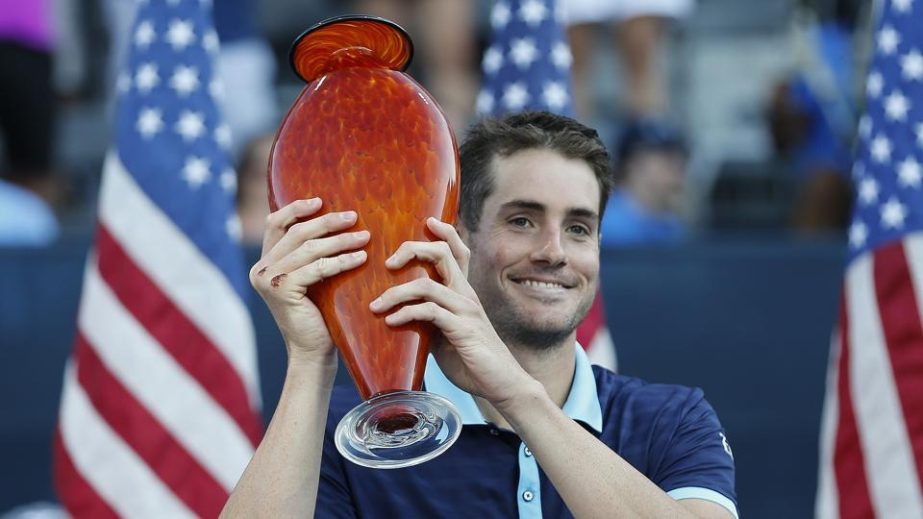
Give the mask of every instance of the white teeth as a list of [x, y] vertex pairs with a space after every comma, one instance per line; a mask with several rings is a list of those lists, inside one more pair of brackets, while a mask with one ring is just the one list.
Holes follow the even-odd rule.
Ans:
[[550, 283], [531, 280], [524, 280], [520, 282], [520, 283], [526, 286], [537, 288], [554, 289], [560, 288], [564, 288], [563, 285], [555, 283]]

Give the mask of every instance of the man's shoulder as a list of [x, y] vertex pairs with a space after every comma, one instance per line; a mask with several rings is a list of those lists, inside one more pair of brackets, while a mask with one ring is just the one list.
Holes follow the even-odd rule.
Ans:
[[618, 374], [594, 364], [593, 369], [600, 404], [604, 417], [621, 416], [627, 413], [637, 417], [638, 413], [656, 415], [668, 409], [673, 417], [682, 418], [698, 407], [707, 406], [702, 389], [676, 384], [652, 383], [639, 378]]

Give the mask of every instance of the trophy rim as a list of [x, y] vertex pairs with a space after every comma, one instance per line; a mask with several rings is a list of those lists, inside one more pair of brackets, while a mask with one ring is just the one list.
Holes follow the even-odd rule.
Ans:
[[405, 72], [408, 68], [413, 59], [415, 50], [412, 39], [407, 31], [394, 21], [378, 16], [359, 14], [347, 14], [331, 17], [323, 20], [307, 28], [294, 39], [290, 47], [288, 59], [290, 67], [297, 77], [308, 84], [311, 81], [303, 76], [299, 71], [296, 65], [295, 58], [297, 48], [301, 41], [314, 32], [327, 26], [343, 22], [352, 21], [370, 21], [380, 23], [390, 28], [396, 34], [406, 42], [408, 51], [405, 59], [399, 68], [392, 68], [400, 72]]

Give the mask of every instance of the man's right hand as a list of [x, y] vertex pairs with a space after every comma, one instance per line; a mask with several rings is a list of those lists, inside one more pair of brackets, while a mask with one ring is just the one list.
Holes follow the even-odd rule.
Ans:
[[284, 338], [290, 361], [335, 362], [335, 350], [327, 327], [317, 307], [307, 295], [307, 288], [342, 272], [356, 268], [367, 260], [366, 251], [358, 250], [369, 242], [369, 231], [343, 232], [356, 224], [357, 216], [354, 211], [333, 212], [312, 218], [322, 207], [322, 201], [318, 198], [293, 202], [268, 216], [264, 236], [261, 259], [251, 268], [249, 277], [252, 284], [267, 304]]

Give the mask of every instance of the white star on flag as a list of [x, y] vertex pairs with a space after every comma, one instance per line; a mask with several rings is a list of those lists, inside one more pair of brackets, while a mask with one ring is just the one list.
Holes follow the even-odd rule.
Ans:
[[151, 22], [149, 21], [142, 21], [135, 30], [134, 39], [135, 45], [143, 49], [147, 49], [156, 38], [156, 33]]
[[571, 66], [573, 59], [573, 57], [569, 48], [564, 42], [560, 41], [554, 44], [551, 55], [551, 61], [558, 69], [565, 70]]
[[513, 62], [521, 69], [527, 69], [538, 57], [538, 52], [535, 44], [533, 40], [529, 38], [514, 39], [510, 51], [510, 56]]
[[219, 178], [220, 185], [226, 191], [230, 193], [234, 193], [237, 188], [237, 175], [233, 169], [227, 168], [221, 174]]
[[171, 87], [176, 91], [179, 96], [184, 97], [196, 90], [199, 85], [198, 72], [195, 67], [180, 65], [176, 67], [170, 81]]
[[883, 86], [883, 79], [880, 73], [877, 72], [873, 72], [868, 75], [866, 86], [866, 92], [869, 96], [874, 97], [878, 97], [881, 93]]
[[476, 102], [476, 106], [478, 113], [489, 113], [493, 111], [494, 105], [494, 98], [492, 94], [488, 91], [486, 89], [482, 89], [478, 94]]
[[893, 121], [905, 121], [906, 115], [910, 108], [910, 104], [907, 98], [898, 91], [893, 91], [885, 100], [885, 111], [888, 118]]
[[145, 63], [139, 67], [135, 77], [135, 83], [137, 88], [140, 93], [144, 94], [148, 93], [159, 84], [160, 80], [158, 72], [157, 66], [151, 63]]
[[893, 0], [893, 4], [895, 8], [898, 12], [904, 13], [908, 12], [911, 8], [913, 0]]
[[921, 176], [923, 176], [920, 164], [912, 157], [907, 157], [906, 159], [898, 164], [898, 177], [901, 186], [919, 188], [921, 183]]
[[528, 103], [530, 98], [526, 87], [522, 82], [517, 82], [509, 85], [504, 91], [503, 100], [504, 105], [508, 110], [517, 111], [521, 109]]
[[903, 77], [908, 80], [923, 80], [923, 56], [918, 50], [914, 49], [901, 58], [901, 65]]
[[210, 162], [206, 159], [195, 157], [188, 157], [182, 170], [183, 177], [192, 189], [197, 189], [210, 178]]
[[175, 51], [182, 51], [192, 43], [195, 38], [195, 34], [193, 30], [192, 22], [180, 20], [172, 20], [165, 38]]
[[147, 107], [140, 110], [139, 116], [136, 123], [136, 128], [143, 138], [148, 140], [161, 131], [163, 125], [161, 109]]
[[890, 26], [885, 26], [879, 32], [877, 40], [878, 47], [884, 55], [892, 54], [897, 48], [901, 40], [900, 36], [896, 30]]
[[499, 29], [505, 26], [509, 23], [511, 16], [509, 8], [504, 2], [497, 2], [495, 5], [491, 13], [491, 24], [495, 29]]
[[483, 70], [488, 73], [496, 73], [501, 67], [503, 63], [503, 56], [501, 51], [495, 45], [486, 50], [482, 62]]
[[232, 137], [230, 127], [226, 123], [222, 123], [215, 128], [214, 133], [214, 138], [221, 148], [226, 149], [230, 149], [232, 142]]
[[223, 83], [219, 77], [215, 77], [210, 81], [208, 89], [210, 94], [214, 99], [218, 100], [222, 100], [224, 97], [225, 91]]
[[862, 203], [866, 205], [870, 204], [876, 201], [878, 197], [879, 189], [877, 181], [873, 178], [864, 178], [859, 184], [859, 198]]
[[868, 231], [867, 227], [864, 223], [856, 221], [850, 226], [849, 233], [849, 239], [851, 246], [856, 248], [861, 247], [864, 245], [868, 235]]
[[881, 217], [882, 225], [886, 228], [899, 228], [903, 226], [907, 213], [906, 207], [898, 200], [894, 197], [892, 197], [881, 207]]
[[874, 161], [882, 163], [889, 161], [892, 149], [891, 141], [882, 135], [877, 135], [872, 141], [870, 147], [870, 153]]
[[547, 82], [543, 91], [543, 101], [553, 110], [559, 110], [566, 106], [568, 99], [568, 95], [567, 88], [559, 82]]
[[530, 26], [535, 27], [542, 23], [548, 14], [545, 5], [540, 0], [526, 0], [522, 5], [519, 11], [520, 18]]
[[917, 138], [917, 144], [921, 147], [923, 147], [923, 123], [918, 123], [916, 126], [915, 130]]
[[202, 44], [206, 51], [213, 55], [217, 53], [220, 47], [218, 33], [213, 29], [206, 32], [202, 39]]
[[242, 234], [242, 225], [238, 215], [233, 214], [226, 220], [226, 231], [233, 241], [240, 241]]
[[181, 114], [175, 126], [175, 130], [182, 136], [185, 141], [190, 142], [200, 137], [205, 131], [204, 118], [201, 113], [184, 110]]

